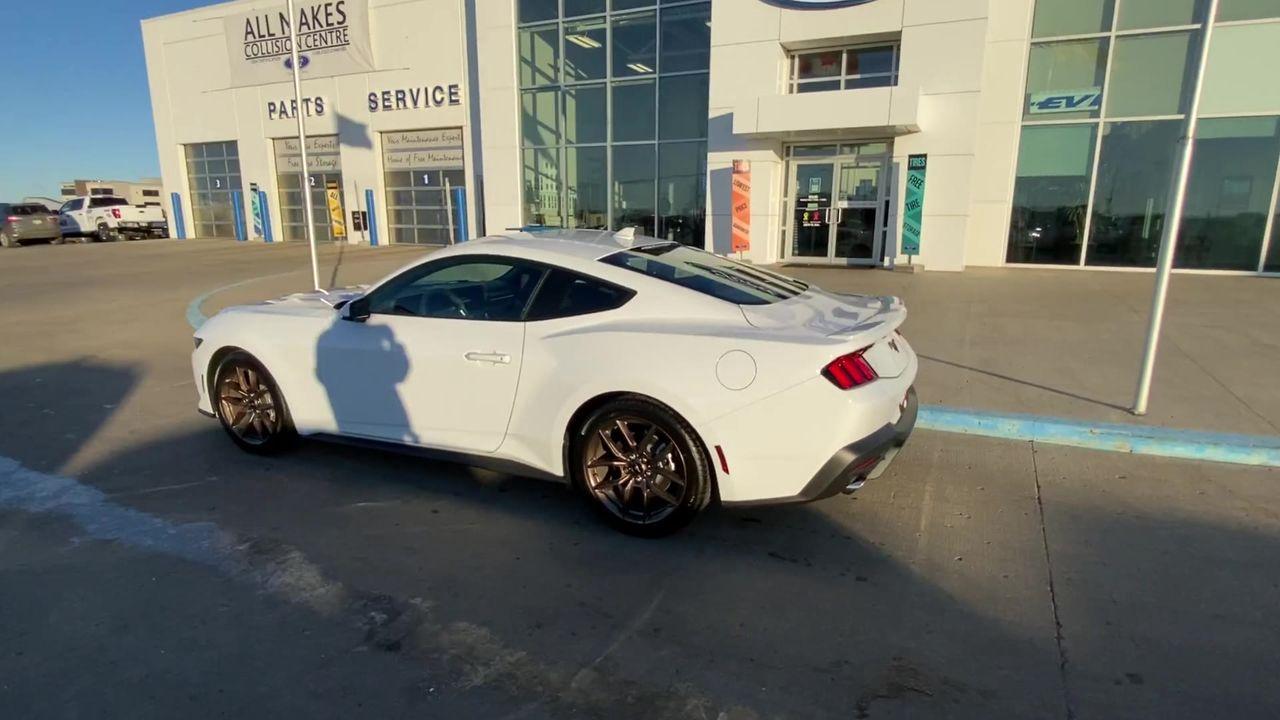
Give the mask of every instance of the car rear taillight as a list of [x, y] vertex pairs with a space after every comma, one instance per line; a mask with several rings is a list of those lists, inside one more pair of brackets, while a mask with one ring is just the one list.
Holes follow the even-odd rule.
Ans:
[[119, 208], [112, 208], [111, 213], [114, 218], [119, 219], [121, 218], [121, 212]]
[[834, 359], [823, 368], [822, 374], [835, 385], [842, 390], [846, 390], [863, 385], [877, 379], [878, 375], [865, 358], [864, 354], [869, 347]]
[[9, 216], [5, 219], [10, 222], [16, 222], [20, 219], [19, 216]]

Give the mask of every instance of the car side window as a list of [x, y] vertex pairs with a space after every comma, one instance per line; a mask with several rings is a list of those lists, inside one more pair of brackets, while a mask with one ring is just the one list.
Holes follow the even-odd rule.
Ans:
[[526, 317], [527, 321], [534, 321], [576, 316], [616, 309], [626, 303], [635, 295], [634, 291], [577, 273], [557, 268], [551, 270], [539, 288]]
[[66, 202], [61, 208], [59, 212], [70, 212], [80, 210], [83, 205], [83, 198], [78, 198]]
[[411, 269], [370, 293], [370, 313], [380, 314], [493, 321], [520, 321], [534, 289], [545, 271], [543, 267], [513, 259], [484, 257], [428, 263]]

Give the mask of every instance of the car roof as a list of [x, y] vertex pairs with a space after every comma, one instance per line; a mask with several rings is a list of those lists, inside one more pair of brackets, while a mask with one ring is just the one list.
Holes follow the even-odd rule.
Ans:
[[671, 241], [635, 234], [629, 229], [617, 232], [601, 230], [557, 229], [532, 231], [510, 231], [454, 245], [432, 256], [437, 258], [444, 254], [492, 254], [509, 255], [580, 270], [588, 270], [597, 275], [603, 273], [596, 260], [619, 251], [671, 243]]

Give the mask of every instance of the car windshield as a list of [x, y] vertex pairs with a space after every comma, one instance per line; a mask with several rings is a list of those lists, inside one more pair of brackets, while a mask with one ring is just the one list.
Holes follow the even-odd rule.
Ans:
[[603, 262], [647, 275], [739, 305], [764, 305], [795, 297], [808, 289], [807, 285], [793, 279], [676, 243], [663, 243], [621, 251], [601, 258]]

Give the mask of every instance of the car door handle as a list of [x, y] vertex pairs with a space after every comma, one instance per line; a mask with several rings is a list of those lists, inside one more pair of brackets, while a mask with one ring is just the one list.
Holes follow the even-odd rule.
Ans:
[[496, 364], [509, 364], [511, 360], [510, 356], [506, 354], [494, 352], [483, 352], [474, 351], [468, 352], [463, 356], [469, 361], [486, 362]]

